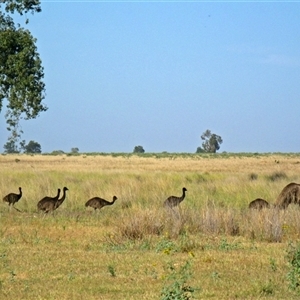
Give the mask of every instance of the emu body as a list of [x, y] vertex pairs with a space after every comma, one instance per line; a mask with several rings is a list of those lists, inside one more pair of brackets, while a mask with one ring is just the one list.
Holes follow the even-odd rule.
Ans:
[[270, 206], [270, 204], [265, 200], [261, 198], [258, 198], [254, 200], [249, 203], [249, 208], [252, 209], [256, 209], [260, 210], [264, 208], [269, 208]]
[[275, 202], [275, 207], [282, 209], [286, 209], [291, 203], [300, 205], [300, 184], [294, 183], [290, 183], [286, 186], [285, 186], [278, 196]]
[[11, 206], [13, 207], [17, 210], [20, 211], [20, 210], [14, 207], [14, 204], [20, 200], [22, 196], [22, 189], [23, 188], [19, 187], [19, 194], [14, 193], [10, 193], [6, 195], [3, 199], [3, 201], [8, 203], [10, 207]]
[[167, 198], [164, 202], [164, 206], [170, 208], [176, 207], [177, 206], [184, 200], [185, 196], [185, 194], [187, 190], [184, 186], [182, 189], [182, 196], [178, 197], [179, 196], [171, 196]]
[[58, 201], [61, 190], [59, 189], [58, 188], [58, 192], [56, 196], [55, 197], [51, 197], [47, 196], [40, 200], [37, 205], [38, 210], [45, 211], [43, 212], [47, 213], [51, 211], [54, 211], [57, 207], [56, 208], [56, 204]]
[[86, 207], [92, 207], [96, 212], [96, 208], [97, 209], [101, 210], [100, 209], [105, 206], [113, 205], [118, 198], [115, 196], [113, 196], [113, 198], [112, 202], [110, 202], [106, 200], [99, 197], [94, 197], [88, 200], [85, 204]]

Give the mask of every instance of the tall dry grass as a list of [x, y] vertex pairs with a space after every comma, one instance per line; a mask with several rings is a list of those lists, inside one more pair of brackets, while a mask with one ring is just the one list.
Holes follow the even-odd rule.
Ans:
[[[53, 156], [1, 155], [0, 160], [0, 191], [3, 196], [22, 187], [24, 197], [15, 205], [23, 212], [9, 211], [7, 204], [2, 203], [0, 209], [0, 298], [7, 299], [158, 299], [166, 275], [165, 266], [173, 264], [175, 268], [190, 260], [193, 277], [190, 284], [198, 288], [195, 293], [195, 299], [294, 299], [298, 299], [285, 282], [286, 274], [285, 250], [290, 240], [299, 240], [300, 227], [299, 206], [292, 205], [285, 211], [270, 209], [250, 211], [247, 204], [258, 196], [272, 202], [288, 182], [299, 182], [299, 157], [295, 155], [287, 156], [275, 155], [244, 157], [240, 156], [224, 157], [220, 156], [204, 157], [198, 155], [185, 157], [175, 156], [162, 158], [134, 156]], [[69, 190], [65, 201], [54, 214], [45, 216], [37, 212], [36, 203], [46, 195], [55, 195], [58, 187], [68, 186]], [[84, 204], [90, 197], [99, 196], [111, 201], [114, 194], [119, 198], [114, 205], [95, 212], [91, 209], [86, 209]], [[170, 195], [181, 195], [182, 187], [188, 188], [186, 198], [178, 208], [167, 210], [163, 208], [163, 201]]]
[[[113, 207], [103, 209], [98, 215], [116, 216], [120, 226], [124, 231], [124, 235], [133, 235], [142, 236], [148, 233], [157, 233], [168, 232], [174, 237], [187, 230], [191, 233], [243, 235], [258, 238], [277, 241], [281, 241], [284, 234], [282, 227], [295, 228], [295, 218], [291, 219], [287, 213], [284, 217], [272, 209], [260, 213], [248, 211], [247, 207], [249, 202], [258, 197], [266, 199], [272, 203], [283, 187], [288, 183], [293, 181], [300, 182], [298, 174], [300, 167], [297, 156], [230, 157], [226, 159], [222, 157], [202, 158], [198, 156], [162, 158], [133, 156], [127, 157], [99, 156], [50, 156], [9, 155], [0, 157], [1, 174], [0, 189], [2, 195], [17, 190], [20, 185], [23, 189], [23, 198], [15, 205], [25, 213], [36, 213], [36, 203], [45, 196], [55, 196], [58, 188], [68, 187], [67, 198], [56, 214], [73, 214], [79, 217], [88, 214], [84, 205], [90, 197], [99, 196], [111, 201], [113, 194], [119, 198]], [[162, 208], [163, 201], [170, 195], [180, 195], [183, 185], [188, 191], [180, 212], [177, 208], [167, 214]], [[129, 232], [134, 230], [141, 231], [134, 233]], [[2, 211], [7, 210], [3, 204]]]

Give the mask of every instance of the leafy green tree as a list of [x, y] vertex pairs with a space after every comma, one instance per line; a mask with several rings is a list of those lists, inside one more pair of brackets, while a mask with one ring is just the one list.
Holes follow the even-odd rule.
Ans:
[[71, 148], [71, 153], [74, 154], [78, 154], [79, 152], [79, 148], [77, 147], [73, 147], [75, 148]]
[[5, 145], [4, 146], [4, 153], [10, 154], [15, 153], [19, 153], [20, 151], [18, 147], [13, 139], [9, 139]]
[[204, 152], [209, 153], [216, 153], [216, 151], [220, 149], [220, 145], [223, 141], [221, 137], [222, 136], [217, 135], [213, 133], [209, 130], [208, 129], [201, 135], [201, 139], [205, 141], [202, 143], [202, 147], [198, 147], [196, 153], [200, 153]]
[[43, 152], [41, 150], [41, 146], [40, 144], [36, 142], [31, 140], [27, 145], [24, 145], [24, 153], [39, 153]]
[[201, 148], [203, 147], [197, 147], [196, 153], [204, 153], [207, 152], [203, 149]]
[[[0, 112], [2, 111], [3, 101], [7, 100], [7, 110], [5, 114], [6, 121], [8, 125], [7, 129], [12, 133], [8, 140], [8, 144], [18, 147], [17, 143], [20, 139], [22, 132], [19, 124], [21, 119], [33, 119], [37, 117], [41, 111], [47, 111], [47, 107], [42, 103], [45, 93], [45, 85], [43, 81], [44, 73], [41, 60], [35, 44], [36, 40], [29, 31], [21, 27], [20, 24], [16, 24], [11, 16], [16, 12], [21, 15], [31, 12], [32, 13], [41, 11], [39, 0], [1, 0], [0, 3]], [[25, 23], [29, 23], [27, 17]]]
[[145, 151], [143, 147], [141, 146], [135, 146], [134, 151], [133, 149], [133, 153], [144, 153]]

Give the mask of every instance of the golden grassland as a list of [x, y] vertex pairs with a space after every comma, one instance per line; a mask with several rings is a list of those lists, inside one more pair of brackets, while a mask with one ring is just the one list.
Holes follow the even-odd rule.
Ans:
[[[18, 192], [18, 187], [22, 186], [23, 196], [15, 205], [21, 212], [9, 208], [5, 202], [0, 207], [0, 299], [163, 299], [161, 293], [164, 288], [186, 278], [182, 267], [188, 262], [190, 275], [186, 277], [187, 284], [195, 289], [193, 299], [299, 299], [299, 291], [290, 289], [287, 275], [290, 269], [288, 252], [292, 245], [296, 245], [300, 238], [300, 209], [293, 204], [285, 211], [274, 210], [250, 211], [247, 206], [251, 200], [260, 197], [273, 203], [284, 186], [291, 182], [300, 182], [300, 154], [286, 155], [270, 154], [249, 156], [235, 155], [195, 155], [143, 156], [125, 155], [121, 156], [105, 155], [52, 156], [36, 155], [0, 155], [0, 190], [2, 198], [10, 192]], [[46, 195], [55, 196], [58, 188], [69, 187], [65, 201], [54, 214], [44, 215], [36, 211], [37, 202]], [[114, 205], [95, 212], [83, 206], [90, 197], [99, 196], [111, 201], [114, 194], [119, 198]], [[163, 208], [162, 203], [169, 195], [181, 195], [182, 186], [187, 188], [187, 195], [180, 208], [169, 212]]]

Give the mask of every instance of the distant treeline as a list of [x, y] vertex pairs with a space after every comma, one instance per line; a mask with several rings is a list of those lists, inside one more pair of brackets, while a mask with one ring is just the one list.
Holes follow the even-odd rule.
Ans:
[[[270, 152], [266, 153], [250, 152], [243, 152], [237, 153], [233, 152], [211, 153], [189, 153], [181, 152], [183, 153], [168, 152], [164, 151], [164, 152], [133, 153], [119, 152], [75, 152], [65, 152], [61, 150], [56, 150], [49, 153], [30, 154], [18, 154], [14, 153], [10, 154], [4, 153], [1, 155], [34, 155], [55, 156], [59, 155], [74, 156], [101, 156], [124, 157], [141, 157], [166, 158], [175, 159], [176, 157], [185, 158], [232, 158], [255, 157], [270, 157], [274, 156], [283, 157], [300, 157], [300, 153], [294, 153]], [[275, 163], [280, 163], [280, 161], [276, 159]]]

